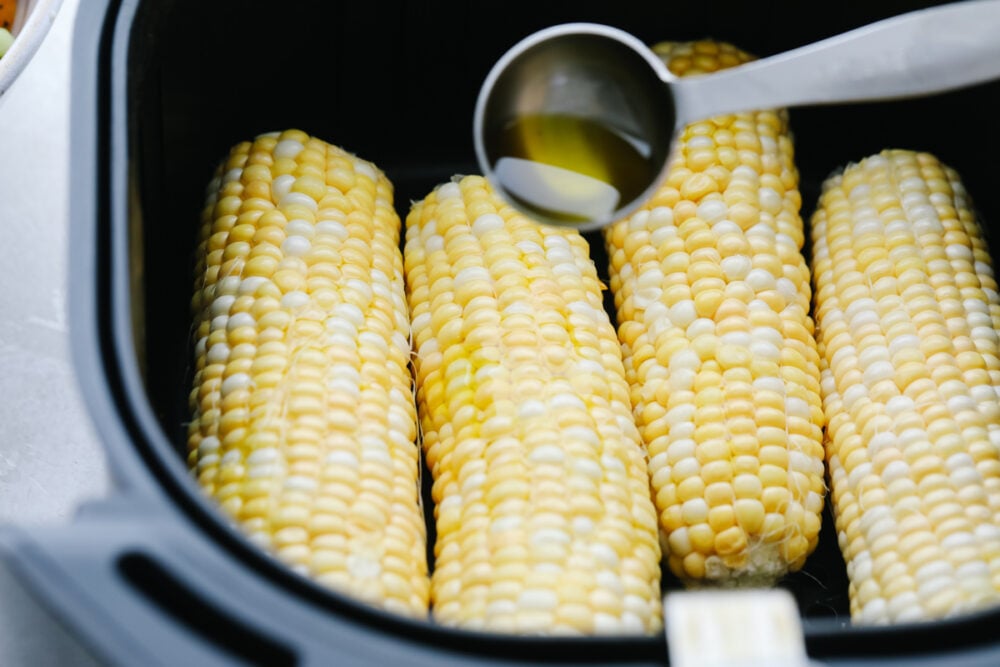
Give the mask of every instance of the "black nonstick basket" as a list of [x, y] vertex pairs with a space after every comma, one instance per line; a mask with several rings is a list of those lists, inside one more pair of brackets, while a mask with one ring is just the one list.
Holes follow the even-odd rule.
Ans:
[[[574, 20], [603, 23], [629, 31], [645, 42], [717, 38], [764, 57], [894, 15], [939, 3], [896, 0], [818, 5], [789, 0], [670, 2], [548, 2], [376, 1], [364, 3], [240, 0], [83, 0], [77, 15], [73, 48], [70, 290], [72, 341], [77, 376], [116, 481], [110, 497], [82, 507], [69, 526], [23, 529], [3, 528], [0, 552], [28, 586], [102, 660], [115, 665], [512, 665], [516, 664], [667, 665], [668, 648], [663, 638], [561, 638], [513, 637], [453, 630], [384, 613], [330, 591], [286, 569], [231, 528], [193, 482], [183, 458], [189, 374], [191, 267], [204, 188], [217, 161], [236, 143], [261, 133], [295, 127], [342, 146], [381, 166], [393, 182], [400, 212], [454, 174], [477, 172], [472, 141], [472, 111], [480, 85], [495, 60], [518, 40], [543, 27]], [[996, 184], [1000, 181], [1000, 82], [920, 99], [790, 110], [806, 221], [815, 205], [821, 182], [832, 170], [888, 147], [929, 151], [960, 172], [996, 248], [990, 222], [1000, 218]], [[798, 602], [809, 658], [826, 665], [947, 665], [951, 667], [1000, 665], [1000, 609], [933, 623], [857, 628], [849, 622], [846, 570], [827, 511], [820, 545], [803, 570], [779, 582]], [[604, 266], [600, 242], [592, 242], [598, 267]], [[681, 587], [667, 576], [664, 590]]]

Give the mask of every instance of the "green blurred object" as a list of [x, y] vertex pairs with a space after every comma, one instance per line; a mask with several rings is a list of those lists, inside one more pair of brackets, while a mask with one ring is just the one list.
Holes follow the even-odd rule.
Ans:
[[0, 58], [4, 55], [13, 43], [14, 38], [10, 31], [5, 28], [0, 28]]

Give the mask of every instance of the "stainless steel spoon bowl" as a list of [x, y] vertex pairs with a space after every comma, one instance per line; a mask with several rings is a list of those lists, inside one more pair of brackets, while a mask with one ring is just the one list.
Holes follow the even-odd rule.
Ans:
[[[583, 231], [599, 228], [623, 217], [642, 204], [663, 179], [675, 136], [688, 123], [722, 114], [757, 109], [893, 99], [938, 93], [1000, 78], [1000, 0], [968, 0], [897, 16], [803, 47], [712, 74], [679, 78], [671, 74], [656, 54], [634, 36], [613, 27], [589, 23], [562, 24], [532, 34], [511, 48], [490, 71], [480, 92], [474, 114], [474, 143], [480, 168], [499, 193], [518, 208], [541, 222], [575, 227]], [[588, 143], [587, 165], [571, 142]]]

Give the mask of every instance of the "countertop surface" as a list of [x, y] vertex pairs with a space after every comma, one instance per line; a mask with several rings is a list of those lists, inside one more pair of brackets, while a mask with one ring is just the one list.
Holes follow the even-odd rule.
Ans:
[[[0, 334], [0, 524], [37, 525], [69, 521], [80, 502], [107, 494], [110, 482], [102, 450], [76, 384], [70, 350], [71, 325], [67, 316], [69, 233], [68, 171], [72, 34], [79, 0], [64, 0], [54, 24], [24, 72], [0, 98]], [[0, 562], [0, 666], [9, 667], [56, 665], [90, 666], [95, 664], [34, 600]]]

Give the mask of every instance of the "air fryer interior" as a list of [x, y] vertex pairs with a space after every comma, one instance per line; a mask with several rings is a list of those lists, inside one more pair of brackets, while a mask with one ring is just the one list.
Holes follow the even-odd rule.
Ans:
[[[494, 61], [519, 39], [542, 27], [569, 21], [599, 21], [629, 31], [647, 43], [708, 37], [726, 40], [760, 56], [784, 51], [891, 15], [939, 3], [902, 1], [816, 5], [789, 0], [748, 3], [734, 0], [672, 3], [590, 1], [492, 3], [398, 0], [365, 3], [172, 0], [140, 3], [130, 34], [127, 69], [130, 170], [135, 188], [132, 208], [133, 320], [138, 367], [163, 434], [183, 456], [191, 350], [189, 305], [192, 286], [192, 257], [205, 187], [216, 164], [233, 144], [267, 131], [296, 127], [352, 151], [382, 167], [396, 186], [396, 207], [403, 218], [411, 203], [454, 174], [476, 172], [472, 143], [472, 111], [479, 87]], [[890, 146], [931, 151], [961, 173], [986, 223], [1000, 214], [991, 196], [999, 168], [985, 156], [1000, 154], [1000, 135], [994, 119], [1000, 107], [1000, 83], [925, 99], [791, 110], [806, 221], [813, 210], [821, 181], [834, 169]], [[804, 618], [844, 625], [848, 616], [847, 578], [830, 517], [827, 512], [820, 546], [801, 571], [780, 583], [795, 594]], [[606, 271], [599, 236], [590, 238], [599, 271]], [[680, 586], [667, 574], [665, 588]]]

